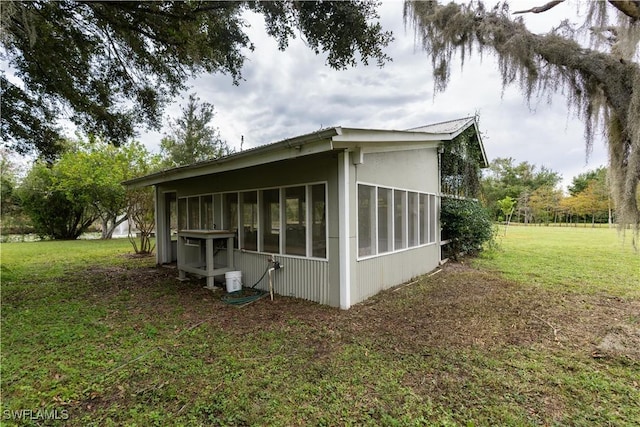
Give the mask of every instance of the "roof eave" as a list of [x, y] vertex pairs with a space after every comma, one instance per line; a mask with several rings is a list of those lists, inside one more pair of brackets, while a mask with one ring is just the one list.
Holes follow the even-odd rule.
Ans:
[[[331, 138], [341, 134], [342, 130], [338, 127], [334, 127], [269, 144], [232, 154], [221, 158], [204, 161], [157, 172], [122, 182], [123, 186], [134, 188], [160, 184], [164, 182], [194, 177], [210, 173], [247, 167], [264, 162], [258, 160], [268, 156], [270, 162], [282, 160], [323, 151], [331, 150]], [[320, 143], [316, 149], [303, 149], [314, 143]]]

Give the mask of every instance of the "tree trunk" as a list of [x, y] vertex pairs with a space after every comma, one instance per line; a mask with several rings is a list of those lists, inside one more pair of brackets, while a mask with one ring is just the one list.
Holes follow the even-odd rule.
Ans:
[[112, 239], [115, 229], [121, 224], [129, 218], [126, 214], [118, 220], [116, 215], [112, 215], [102, 219], [102, 230], [101, 239]]
[[101, 239], [103, 240], [112, 238], [111, 237], [108, 232], [109, 224], [109, 219], [104, 217], [100, 219], [102, 224], [101, 227]]

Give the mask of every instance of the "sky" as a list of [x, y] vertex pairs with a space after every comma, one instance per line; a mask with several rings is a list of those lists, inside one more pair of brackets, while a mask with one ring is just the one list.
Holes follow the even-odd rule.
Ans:
[[[285, 52], [278, 51], [276, 42], [265, 34], [261, 16], [247, 15], [248, 33], [255, 46], [255, 52], [249, 52], [243, 71], [244, 81], [234, 87], [231, 77], [218, 74], [202, 76], [193, 81], [189, 91], [166, 110], [167, 117], [178, 117], [189, 93], [196, 93], [201, 99], [214, 105], [216, 113], [213, 125], [219, 128], [222, 138], [239, 151], [242, 136], [246, 149], [334, 126], [388, 129], [403, 129], [478, 114], [486, 152], [489, 160], [499, 157], [512, 157], [516, 163], [526, 161], [539, 167], [544, 166], [563, 175], [563, 187], [570, 184], [573, 177], [607, 163], [606, 146], [601, 138], [596, 139], [591, 153], [587, 157], [583, 124], [569, 108], [565, 99], [559, 95], [552, 98], [550, 103], [533, 99], [530, 106], [516, 85], [503, 90], [495, 58], [489, 55], [467, 59], [463, 68], [453, 66], [450, 82], [445, 92], [435, 94], [429, 58], [415, 42], [412, 28], [404, 26], [402, 1], [384, 1], [379, 10], [383, 29], [393, 31], [395, 40], [385, 51], [394, 60], [380, 69], [374, 64], [338, 71], [325, 66], [325, 56], [316, 56], [299, 37], [292, 41]], [[545, 32], [565, 18], [576, 18], [576, 3], [566, 2], [545, 13], [524, 15], [527, 25], [536, 32]], [[162, 132], [142, 133], [139, 139], [152, 151], [158, 151]], [[511, 10], [539, 6], [546, 1], [520, 1]]]

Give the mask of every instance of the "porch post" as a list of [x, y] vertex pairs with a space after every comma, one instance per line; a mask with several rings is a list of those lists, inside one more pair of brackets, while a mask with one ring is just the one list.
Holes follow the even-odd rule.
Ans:
[[163, 240], [161, 236], [163, 236], [163, 231], [162, 229], [164, 221], [164, 201], [158, 185], [154, 185], [154, 198], [155, 220], [155, 228], [156, 250], [156, 264], [159, 265], [163, 263], [164, 253], [165, 249]]
[[340, 252], [339, 256], [340, 274], [340, 309], [348, 309], [351, 305], [350, 299], [351, 287], [351, 273], [350, 269], [351, 265], [350, 236], [350, 196], [349, 191], [350, 181], [349, 168], [350, 170], [349, 156], [349, 152], [345, 150], [338, 155], [338, 186], [339, 208], [339, 244]]

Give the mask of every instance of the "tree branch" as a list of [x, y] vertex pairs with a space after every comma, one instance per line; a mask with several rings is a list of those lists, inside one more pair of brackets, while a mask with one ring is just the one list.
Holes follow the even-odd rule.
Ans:
[[636, 0], [608, 0], [609, 3], [620, 11], [631, 18], [635, 21], [640, 19], [640, 1]]
[[562, 3], [566, 0], [554, 0], [549, 2], [542, 6], [536, 7], [530, 8], [532, 9], [517, 11], [513, 12], [513, 14], [536, 13], [542, 13], [547, 11], [561, 3]]

